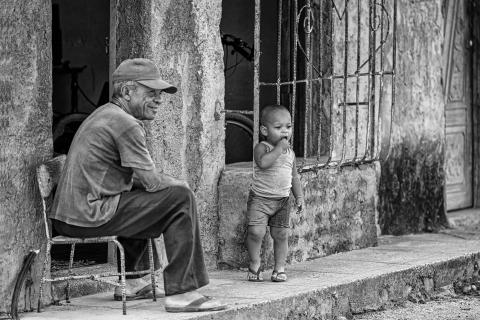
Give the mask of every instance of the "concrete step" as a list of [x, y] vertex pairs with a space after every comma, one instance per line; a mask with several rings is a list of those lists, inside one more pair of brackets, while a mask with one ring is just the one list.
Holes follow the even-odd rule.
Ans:
[[[49, 306], [41, 313], [24, 313], [21, 319], [84, 319], [87, 315], [89, 320], [102, 319], [247, 319], [334, 319], [342, 315], [348, 317], [352, 314], [384, 309], [404, 300], [419, 301], [426, 299], [436, 288], [451, 284], [455, 281], [478, 275], [478, 262], [480, 258], [480, 240], [465, 239], [446, 234], [421, 234], [395, 237], [391, 236], [381, 237], [379, 245], [375, 247], [341, 253], [310, 261], [289, 266], [287, 270], [289, 278], [287, 283], [274, 283], [267, 281], [260, 283], [247, 282], [245, 271], [218, 271], [210, 273], [212, 283], [201, 289], [202, 293], [222, 300], [229, 304], [229, 308], [223, 311], [200, 313], [185, 313], [173, 314], [165, 312], [162, 298], [157, 301], [143, 300], [127, 302], [127, 316], [121, 316], [121, 303], [113, 301], [111, 291], [72, 299], [71, 303], [58, 306]], [[268, 279], [271, 270], [264, 273]]]
[[444, 230], [448, 233], [456, 234], [461, 237], [472, 238], [472, 236], [476, 236], [476, 238], [480, 238], [480, 208], [470, 208], [468, 209], [460, 210], [448, 213], [447, 217], [449, 223], [453, 228]]
[[[103, 282], [88, 280], [76, 280], [70, 282], [70, 298], [79, 297], [104, 292], [112, 292], [116, 286]], [[104, 274], [116, 272], [116, 265], [106, 263], [104, 264], [100, 264], [75, 268], [72, 270], [76, 274]], [[56, 301], [65, 299], [66, 282], [54, 282], [52, 286], [53, 294], [53, 300]], [[67, 276], [68, 272], [67, 269], [63, 269], [56, 271], [52, 271], [52, 277], [58, 277]], [[115, 282], [115, 277], [109, 277], [108, 279]]]

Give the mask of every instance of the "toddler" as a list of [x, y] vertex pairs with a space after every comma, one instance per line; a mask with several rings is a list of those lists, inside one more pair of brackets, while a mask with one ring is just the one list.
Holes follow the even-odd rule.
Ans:
[[303, 193], [297, 171], [294, 152], [289, 143], [292, 133], [291, 115], [285, 107], [280, 105], [269, 105], [262, 109], [260, 123], [260, 132], [265, 139], [256, 145], [254, 149], [254, 170], [253, 181], [249, 195], [247, 206], [248, 231], [246, 243], [250, 259], [247, 280], [258, 282], [263, 281], [260, 256], [261, 245], [268, 225], [274, 244], [274, 254], [275, 266], [270, 280], [274, 282], [283, 282], [287, 280], [285, 268], [288, 244], [289, 212], [290, 214], [289, 199], [291, 189], [296, 199], [297, 213], [301, 212], [305, 208]]

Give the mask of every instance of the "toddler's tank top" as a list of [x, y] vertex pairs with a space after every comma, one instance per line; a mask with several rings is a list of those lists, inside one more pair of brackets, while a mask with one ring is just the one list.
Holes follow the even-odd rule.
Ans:
[[[292, 175], [293, 161], [295, 161], [295, 154], [290, 148], [286, 153], [282, 153], [269, 168], [265, 169], [259, 168], [254, 160], [254, 168], [253, 181], [251, 189], [256, 195], [270, 198], [283, 197], [287, 197], [289, 196], [292, 183]], [[266, 141], [261, 141], [267, 147], [267, 151], [269, 152], [275, 147]]]

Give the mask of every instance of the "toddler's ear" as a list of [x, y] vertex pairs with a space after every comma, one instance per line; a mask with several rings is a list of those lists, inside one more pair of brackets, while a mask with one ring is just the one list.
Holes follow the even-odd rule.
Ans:
[[267, 126], [261, 125], [260, 128], [260, 132], [263, 136], [267, 136], [268, 132], [267, 128], [265, 127]]

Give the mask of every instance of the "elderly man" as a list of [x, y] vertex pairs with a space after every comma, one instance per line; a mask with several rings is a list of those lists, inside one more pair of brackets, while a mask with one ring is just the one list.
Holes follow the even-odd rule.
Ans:
[[[153, 120], [160, 106], [162, 93], [174, 94], [178, 89], [161, 79], [159, 71], [153, 62], [147, 59], [136, 58], [123, 61], [113, 73], [113, 94], [111, 102], [100, 107], [84, 121], [74, 137], [57, 189], [50, 217], [54, 227], [59, 234], [74, 237], [84, 237], [118, 235], [125, 250], [127, 272], [148, 269], [147, 239], [163, 234], [167, 257], [169, 262], [164, 270], [165, 308], [169, 312], [222, 310], [226, 307], [218, 301], [202, 295], [196, 290], [209, 282], [204, 262], [194, 195], [185, 182], [157, 171], [146, 145], [146, 133], [141, 120]], [[140, 277], [134, 278], [127, 278], [127, 299], [134, 299], [152, 297], [151, 285]], [[115, 299], [122, 299], [118, 286], [114, 295]], [[155, 259], [158, 266], [158, 253], [154, 252]]]

